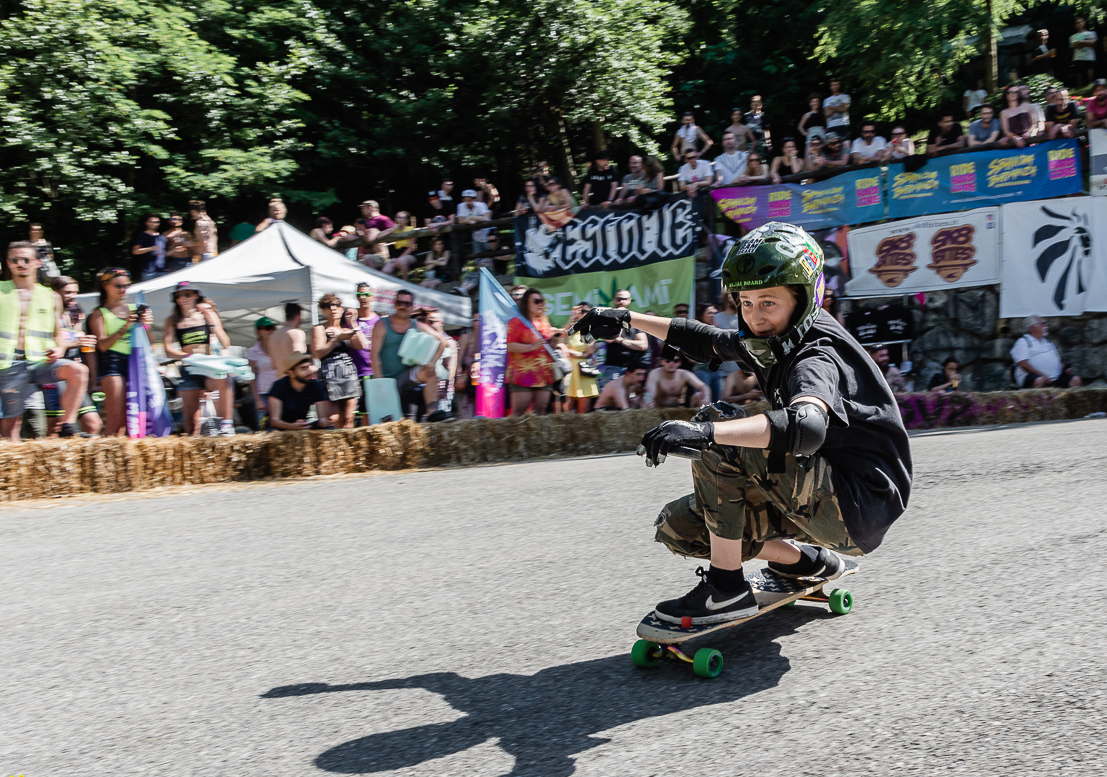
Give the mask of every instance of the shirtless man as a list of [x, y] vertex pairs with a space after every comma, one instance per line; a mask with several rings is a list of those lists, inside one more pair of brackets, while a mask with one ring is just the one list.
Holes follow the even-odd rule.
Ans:
[[647, 376], [647, 368], [640, 366], [635, 366], [607, 384], [601, 393], [595, 404], [594, 409], [599, 410], [627, 410], [641, 405], [637, 400], [632, 404], [631, 397], [635, 390], [641, 387]]
[[191, 217], [194, 221], [193, 239], [190, 245], [193, 252], [192, 259], [193, 263], [209, 260], [218, 253], [217, 238], [217, 228], [215, 223], [206, 212], [206, 206], [203, 200], [191, 200], [189, 204]]
[[269, 347], [271, 362], [275, 365], [283, 365], [288, 358], [294, 353], [308, 353], [306, 334], [300, 327], [302, 312], [299, 304], [295, 302], [285, 303], [285, 324], [270, 336]]
[[690, 406], [697, 407], [712, 403], [710, 388], [691, 372], [680, 368], [680, 355], [671, 349], [666, 349], [661, 354], [659, 367], [650, 372], [645, 389], [647, 396], [652, 395], [652, 399], [645, 405], [650, 408], [683, 406], [687, 389], [691, 388], [693, 393], [690, 399]]
[[720, 400], [727, 402], [741, 404], [747, 402], [765, 398], [760, 389], [755, 376], [738, 369], [726, 377]]

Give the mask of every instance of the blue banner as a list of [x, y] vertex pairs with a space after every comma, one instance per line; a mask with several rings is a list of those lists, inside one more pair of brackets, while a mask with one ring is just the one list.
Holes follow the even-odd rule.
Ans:
[[1049, 198], [1083, 191], [1083, 179], [1078, 141], [1074, 139], [1060, 139], [1021, 149], [1009, 149], [959, 154], [929, 159], [922, 167], [908, 173], [902, 163], [889, 165], [887, 175], [888, 218], [895, 219], [963, 210], [1012, 202]]
[[[172, 419], [156, 358], [152, 350], [145, 327], [141, 324], [135, 324], [130, 331], [131, 352], [129, 358], [129, 370], [126, 385], [126, 425], [128, 436], [133, 439], [149, 436], [164, 437], [172, 433]], [[145, 294], [138, 294], [138, 304], [145, 304]]]
[[711, 194], [723, 214], [732, 220], [752, 230], [770, 221], [783, 221], [813, 230], [877, 221], [884, 218], [883, 186], [879, 167], [853, 171], [807, 185], [789, 184], [733, 187], [713, 190]]

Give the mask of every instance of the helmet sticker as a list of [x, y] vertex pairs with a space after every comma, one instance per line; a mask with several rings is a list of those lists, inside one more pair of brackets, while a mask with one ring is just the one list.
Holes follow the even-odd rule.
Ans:
[[764, 240], [763, 236], [749, 236], [740, 242], [737, 253], [739, 255], [750, 254], [754, 253]]

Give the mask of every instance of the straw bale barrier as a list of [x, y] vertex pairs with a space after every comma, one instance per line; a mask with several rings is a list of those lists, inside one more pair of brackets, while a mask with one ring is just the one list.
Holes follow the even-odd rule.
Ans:
[[[50, 440], [0, 445], [0, 502], [91, 493], [110, 494], [173, 486], [224, 483], [435, 467], [451, 467], [561, 457], [633, 452], [644, 432], [665, 419], [690, 419], [692, 409], [668, 409], [483, 419], [424, 425], [406, 421], [344, 431], [277, 433], [220, 438], [102, 439]], [[1050, 390], [983, 393], [905, 394], [897, 397], [908, 430], [1072, 419], [1107, 410], [1107, 388], [1063, 391]], [[762, 401], [746, 407], [755, 414], [768, 408]]]

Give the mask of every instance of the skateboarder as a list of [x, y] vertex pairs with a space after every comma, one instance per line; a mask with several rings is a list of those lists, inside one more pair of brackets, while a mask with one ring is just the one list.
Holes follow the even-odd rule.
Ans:
[[693, 320], [663, 318], [607, 308], [592, 309], [576, 326], [576, 330], [597, 338], [611, 338], [622, 328], [634, 327], [666, 341], [694, 362], [733, 361], [755, 377], [773, 409], [749, 418], [735, 405], [719, 402], [701, 409], [691, 422], [666, 421], [643, 436], [642, 449], [648, 466], [658, 466], [672, 450], [683, 447], [702, 451], [702, 458], [692, 463], [694, 492], [665, 506], [657, 521], [656, 539], [677, 554], [711, 560], [698, 585], [685, 596], [657, 604], [655, 616], [668, 622], [701, 625], [745, 618], [758, 612], [753, 592], [742, 572], [742, 562], [756, 557], [765, 561], [780, 576], [838, 578], [845, 567], [839, 554], [860, 555], [878, 548], [888, 528], [906, 509], [912, 478], [909, 443], [894, 397], [874, 363], [856, 341], [820, 306], [825, 285], [822, 249], [802, 228], [772, 221], [747, 235], [729, 254], [722, 269], [722, 284], [736, 299], [741, 318], [737, 330], [720, 330]]

